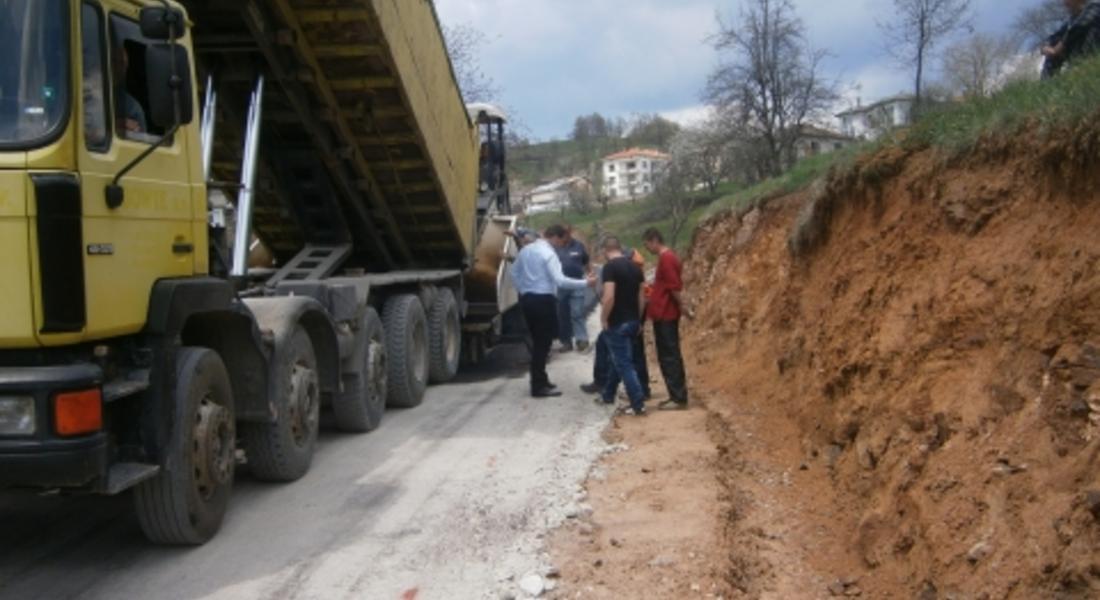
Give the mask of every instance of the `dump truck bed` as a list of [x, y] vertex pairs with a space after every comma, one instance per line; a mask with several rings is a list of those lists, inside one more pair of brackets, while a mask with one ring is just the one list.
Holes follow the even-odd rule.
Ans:
[[[201, 81], [212, 75], [219, 97], [212, 178], [224, 183], [239, 180], [247, 99], [258, 73], [266, 77], [259, 172], [253, 229], [278, 260], [285, 263], [307, 244], [352, 244], [354, 251], [347, 265], [374, 271], [413, 268], [458, 268], [472, 255], [476, 234], [477, 138], [462, 103], [432, 1], [418, 0], [182, 0], [194, 25], [193, 33]], [[230, 186], [226, 195], [236, 197]]]

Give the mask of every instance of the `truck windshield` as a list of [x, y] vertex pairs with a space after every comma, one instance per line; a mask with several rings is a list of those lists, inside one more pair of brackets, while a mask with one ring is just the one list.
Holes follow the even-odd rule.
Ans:
[[57, 134], [64, 123], [68, 112], [69, 2], [65, 0], [0, 0], [0, 105], [0, 148], [11, 149], [30, 148], [44, 143]]

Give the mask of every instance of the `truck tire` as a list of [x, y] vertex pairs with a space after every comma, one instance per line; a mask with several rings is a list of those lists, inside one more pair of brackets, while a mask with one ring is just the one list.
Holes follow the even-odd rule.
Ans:
[[383, 320], [386, 337], [388, 377], [388, 407], [411, 408], [421, 404], [428, 380], [429, 362], [429, 345], [427, 321], [420, 299], [414, 295], [399, 295], [391, 298], [386, 302], [383, 313]]
[[276, 417], [274, 422], [244, 423], [243, 436], [249, 467], [254, 476], [263, 481], [289, 482], [301, 478], [310, 468], [318, 436], [321, 393], [316, 356], [312, 342], [306, 330], [299, 323], [277, 363], [271, 366], [277, 370], [273, 379], [280, 388], [277, 393]]
[[458, 307], [452, 290], [442, 287], [436, 295], [428, 315], [430, 347], [429, 379], [431, 383], [445, 383], [451, 381], [458, 373], [462, 350], [462, 333]]
[[234, 405], [231, 384], [223, 362], [216, 352], [203, 348], [184, 347], [178, 351], [176, 361], [176, 384], [171, 405], [174, 411], [174, 429], [165, 452], [163, 468], [156, 476], [135, 486], [133, 495], [138, 521], [147, 538], [154, 543], [178, 545], [200, 545], [212, 538], [219, 529], [227, 508], [233, 482], [236, 459], [236, 439]]
[[342, 431], [360, 433], [372, 431], [380, 425], [386, 407], [387, 389], [386, 341], [382, 322], [375, 309], [368, 307], [362, 319], [362, 324], [356, 340], [355, 359], [360, 372], [343, 376], [344, 390], [334, 398], [333, 407], [336, 425]]

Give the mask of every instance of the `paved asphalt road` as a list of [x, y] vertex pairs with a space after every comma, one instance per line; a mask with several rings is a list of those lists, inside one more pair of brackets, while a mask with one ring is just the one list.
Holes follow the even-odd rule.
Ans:
[[[422, 408], [389, 412], [379, 432], [358, 436], [324, 432], [311, 472], [300, 482], [283, 485], [263, 484], [239, 473], [228, 517], [219, 535], [204, 547], [183, 549], [153, 547], [145, 541], [130, 510], [130, 496], [72, 498], [0, 493], [0, 598], [98, 599], [285, 598], [497, 598], [526, 573], [539, 568], [541, 539], [575, 504], [579, 484], [604, 446], [599, 436], [608, 419], [607, 412], [576, 392], [549, 402], [526, 398], [525, 350], [506, 346], [493, 354], [488, 364], [449, 385], [431, 388]], [[556, 358], [550, 373], [565, 390], [576, 390], [588, 370], [588, 357], [572, 355]]]

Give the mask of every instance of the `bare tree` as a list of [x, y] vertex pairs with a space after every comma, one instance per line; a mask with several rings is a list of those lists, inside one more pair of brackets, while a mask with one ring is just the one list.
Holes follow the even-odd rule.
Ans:
[[1010, 75], [1016, 53], [1016, 43], [1012, 39], [979, 33], [949, 47], [943, 58], [943, 70], [946, 84], [951, 92], [969, 98], [987, 97], [1000, 88]]
[[803, 23], [796, 13], [791, 0], [749, 0], [732, 24], [718, 18], [719, 32], [712, 40], [723, 61], [709, 77], [705, 97], [730, 119], [727, 128], [751, 136], [765, 177], [778, 175], [794, 163], [794, 147], [799, 127], [815, 116], [826, 112], [837, 97], [835, 84], [823, 78], [821, 65], [826, 53], [811, 48], [807, 42]]
[[487, 102], [500, 98], [501, 91], [494, 80], [481, 69], [481, 51], [489, 41], [487, 36], [481, 31], [469, 24], [459, 24], [452, 26], [444, 26], [443, 33], [459, 87], [466, 103]]
[[934, 49], [953, 33], [969, 25], [971, 0], [893, 0], [895, 10], [888, 21], [880, 21], [879, 26], [886, 36], [888, 51], [902, 64], [914, 69], [915, 104], [919, 109], [922, 99], [925, 74], [929, 60]]
[[1068, 19], [1068, 14], [1063, 0], [1043, 0], [1040, 4], [1026, 8], [1019, 15], [1013, 25], [1013, 30], [1016, 35], [1021, 46], [1031, 50], [1036, 50], [1042, 46], [1050, 36], [1058, 30]]
[[583, 215], [587, 215], [591, 213], [597, 200], [591, 184], [587, 179], [581, 179], [570, 184], [568, 190], [568, 204], [569, 208], [578, 213]]

